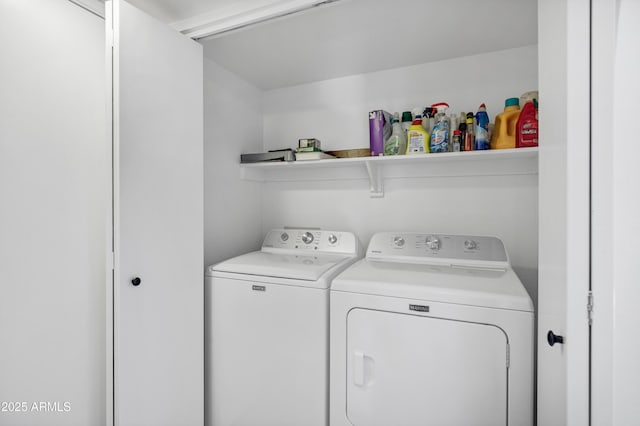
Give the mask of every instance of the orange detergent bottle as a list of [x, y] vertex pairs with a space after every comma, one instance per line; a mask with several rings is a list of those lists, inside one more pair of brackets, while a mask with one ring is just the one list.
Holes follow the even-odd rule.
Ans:
[[508, 98], [505, 102], [505, 106], [504, 111], [496, 116], [495, 124], [490, 145], [492, 149], [501, 149], [516, 148], [516, 126], [520, 113], [519, 102], [519, 98]]

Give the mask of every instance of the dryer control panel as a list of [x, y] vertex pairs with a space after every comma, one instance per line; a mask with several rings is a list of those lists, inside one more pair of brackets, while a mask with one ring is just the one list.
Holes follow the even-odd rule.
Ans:
[[509, 260], [503, 243], [499, 238], [483, 236], [469, 236], [426, 233], [400, 233], [382, 232], [374, 235], [369, 244], [366, 255], [367, 259], [413, 263], [434, 263], [466, 266], [470, 265], [487, 266], [509, 266]]
[[359, 241], [353, 233], [340, 231], [331, 231], [311, 229], [285, 228], [283, 229], [274, 229], [268, 232], [263, 242], [262, 251], [275, 252], [308, 252], [332, 254], [360, 255], [362, 250]]

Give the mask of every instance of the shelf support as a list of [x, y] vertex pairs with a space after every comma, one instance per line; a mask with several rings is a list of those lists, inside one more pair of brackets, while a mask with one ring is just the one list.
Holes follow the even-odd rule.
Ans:
[[382, 174], [381, 169], [374, 161], [366, 161], [365, 165], [369, 179], [370, 187], [370, 198], [383, 198], [384, 196], [383, 178]]

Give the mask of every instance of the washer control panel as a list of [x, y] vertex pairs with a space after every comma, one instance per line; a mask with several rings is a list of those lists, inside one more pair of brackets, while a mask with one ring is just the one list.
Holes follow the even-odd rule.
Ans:
[[283, 228], [285, 229], [275, 229], [268, 232], [263, 242], [262, 251], [286, 251], [315, 252], [343, 254], [356, 254], [360, 253], [360, 247], [359, 242], [353, 233], [338, 231], [329, 231], [314, 229]]
[[368, 259], [411, 262], [412, 263], [428, 263], [432, 262], [457, 264], [490, 262], [491, 263], [508, 263], [508, 257], [504, 245], [501, 240], [495, 237], [449, 235], [426, 233], [398, 233], [382, 232], [374, 235], [369, 244], [366, 255]]

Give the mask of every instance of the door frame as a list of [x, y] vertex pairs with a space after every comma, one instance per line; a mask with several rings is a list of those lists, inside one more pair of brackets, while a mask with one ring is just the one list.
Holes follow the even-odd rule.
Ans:
[[[587, 309], [590, 287], [590, 172], [590, 54], [591, 9], [590, 0], [539, 0], [538, 11], [540, 114], [539, 187], [539, 281], [538, 330], [538, 398], [537, 416], [539, 424], [589, 425], [590, 409], [590, 330]], [[550, 347], [546, 341], [549, 329], [564, 337], [564, 344]]]
[[115, 180], [118, 175], [115, 169], [118, 164], [114, 161], [116, 146], [114, 142], [114, 100], [113, 65], [114, 61], [113, 50], [113, 40], [114, 36], [113, 27], [109, 25], [113, 20], [113, 4], [112, 0], [106, 0], [104, 6], [105, 28], [105, 77], [106, 103], [105, 107], [106, 121], [106, 137], [109, 142], [111, 167], [109, 169], [109, 175], [107, 191], [111, 204], [108, 214], [107, 242], [108, 242], [107, 254], [106, 287], [105, 291], [106, 299], [106, 364], [105, 368], [106, 382], [106, 426], [114, 426], [115, 410], [114, 373], [114, 314], [115, 264], [115, 224], [114, 220], [115, 202], [114, 192]]

